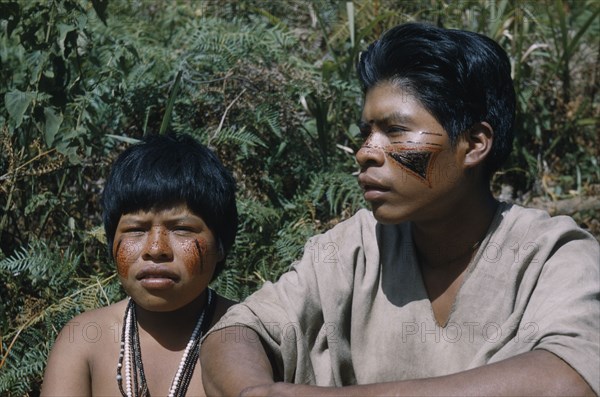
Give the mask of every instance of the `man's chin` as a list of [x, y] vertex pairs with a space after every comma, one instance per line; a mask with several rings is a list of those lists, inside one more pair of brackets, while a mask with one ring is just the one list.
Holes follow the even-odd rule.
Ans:
[[373, 214], [378, 223], [386, 225], [393, 225], [401, 223], [406, 221], [396, 213], [392, 213], [386, 210], [385, 206], [372, 203], [371, 208]]

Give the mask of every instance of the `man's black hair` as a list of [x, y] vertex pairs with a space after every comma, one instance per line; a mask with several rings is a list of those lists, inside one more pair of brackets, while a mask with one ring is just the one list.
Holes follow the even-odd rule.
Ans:
[[467, 31], [447, 29], [419, 23], [408, 23], [391, 28], [378, 40], [373, 43], [361, 54], [357, 66], [358, 75], [364, 92], [381, 83], [390, 82], [405, 90], [416, 98], [437, 120], [449, 135], [451, 143], [455, 145], [460, 135], [479, 122], [488, 122], [494, 130], [492, 150], [485, 161], [485, 176], [490, 177], [506, 160], [512, 148], [515, 113], [515, 94], [511, 74], [511, 65], [505, 51], [493, 40], [483, 35]]
[[[235, 239], [238, 223], [238, 217], [235, 196], [235, 180], [213, 152], [186, 134], [170, 135], [151, 136], [125, 150], [117, 159], [113, 165], [102, 195], [103, 219], [109, 250], [112, 257], [112, 248], [117, 226], [122, 215], [142, 210], [160, 209], [174, 204], [185, 203], [194, 214], [200, 216], [213, 233], [219, 249], [225, 257]], [[216, 266], [213, 279], [224, 269], [225, 258]]]

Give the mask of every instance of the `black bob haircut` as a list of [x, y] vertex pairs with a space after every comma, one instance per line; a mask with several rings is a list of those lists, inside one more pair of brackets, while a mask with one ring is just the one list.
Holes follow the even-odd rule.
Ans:
[[364, 94], [378, 84], [388, 82], [398, 86], [417, 99], [437, 120], [449, 135], [452, 146], [456, 144], [460, 135], [479, 122], [488, 122], [494, 130], [492, 149], [485, 162], [484, 171], [488, 178], [501, 166], [510, 154], [514, 135], [513, 128], [515, 117], [515, 93], [511, 76], [511, 65], [506, 53], [495, 41], [483, 35], [467, 31], [447, 29], [419, 23], [408, 23], [391, 28], [378, 40], [371, 44], [358, 60], [357, 70]]
[[[200, 216], [213, 233], [218, 247], [224, 258], [233, 244], [237, 232], [238, 218], [235, 196], [235, 180], [213, 152], [188, 135], [169, 135], [151, 136], [125, 150], [116, 160], [113, 165], [102, 195], [103, 221], [111, 258], [113, 244], [117, 226], [122, 215], [139, 211], [164, 208], [174, 204], [185, 203], [195, 215]], [[225, 264], [225, 258], [216, 265], [213, 280], [221, 273]]]

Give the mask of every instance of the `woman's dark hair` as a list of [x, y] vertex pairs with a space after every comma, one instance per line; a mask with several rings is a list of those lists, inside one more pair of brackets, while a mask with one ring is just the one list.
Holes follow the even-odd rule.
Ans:
[[[184, 202], [192, 212], [201, 217], [214, 234], [219, 249], [225, 257], [235, 239], [238, 223], [238, 219], [235, 195], [235, 180], [213, 152], [186, 134], [170, 135], [151, 136], [125, 150], [116, 160], [113, 165], [102, 195], [103, 219], [110, 254], [112, 257], [112, 247], [117, 226], [122, 215], [142, 210], [146, 211]], [[224, 269], [225, 258], [216, 266], [213, 279]]]
[[437, 120], [449, 135], [451, 143], [455, 145], [460, 135], [477, 123], [485, 121], [490, 124], [494, 132], [493, 146], [485, 164], [486, 177], [490, 177], [504, 162], [512, 149], [515, 108], [515, 96], [510, 63], [505, 51], [490, 38], [473, 32], [447, 29], [419, 23], [410, 23], [393, 27], [361, 54], [357, 66], [358, 75], [364, 92], [380, 83], [387, 82], [397, 85], [415, 97]]

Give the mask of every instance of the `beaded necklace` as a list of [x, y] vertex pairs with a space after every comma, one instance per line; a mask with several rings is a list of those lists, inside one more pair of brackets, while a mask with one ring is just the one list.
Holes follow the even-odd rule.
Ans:
[[[119, 358], [116, 377], [119, 389], [123, 397], [149, 397], [150, 393], [148, 389], [143, 366], [137, 321], [134, 301], [130, 298], [125, 311], [121, 339]], [[186, 393], [199, 357], [200, 347], [200, 340], [202, 336], [204, 319], [209, 316], [209, 325], [214, 309], [213, 290], [208, 289], [207, 305], [200, 315], [189, 341], [185, 349], [177, 371], [174, 376], [168, 393], [168, 397], [183, 397]], [[122, 374], [123, 366], [125, 371], [124, 380]], [[125, 379], [125, 388], [122, 384]]]

